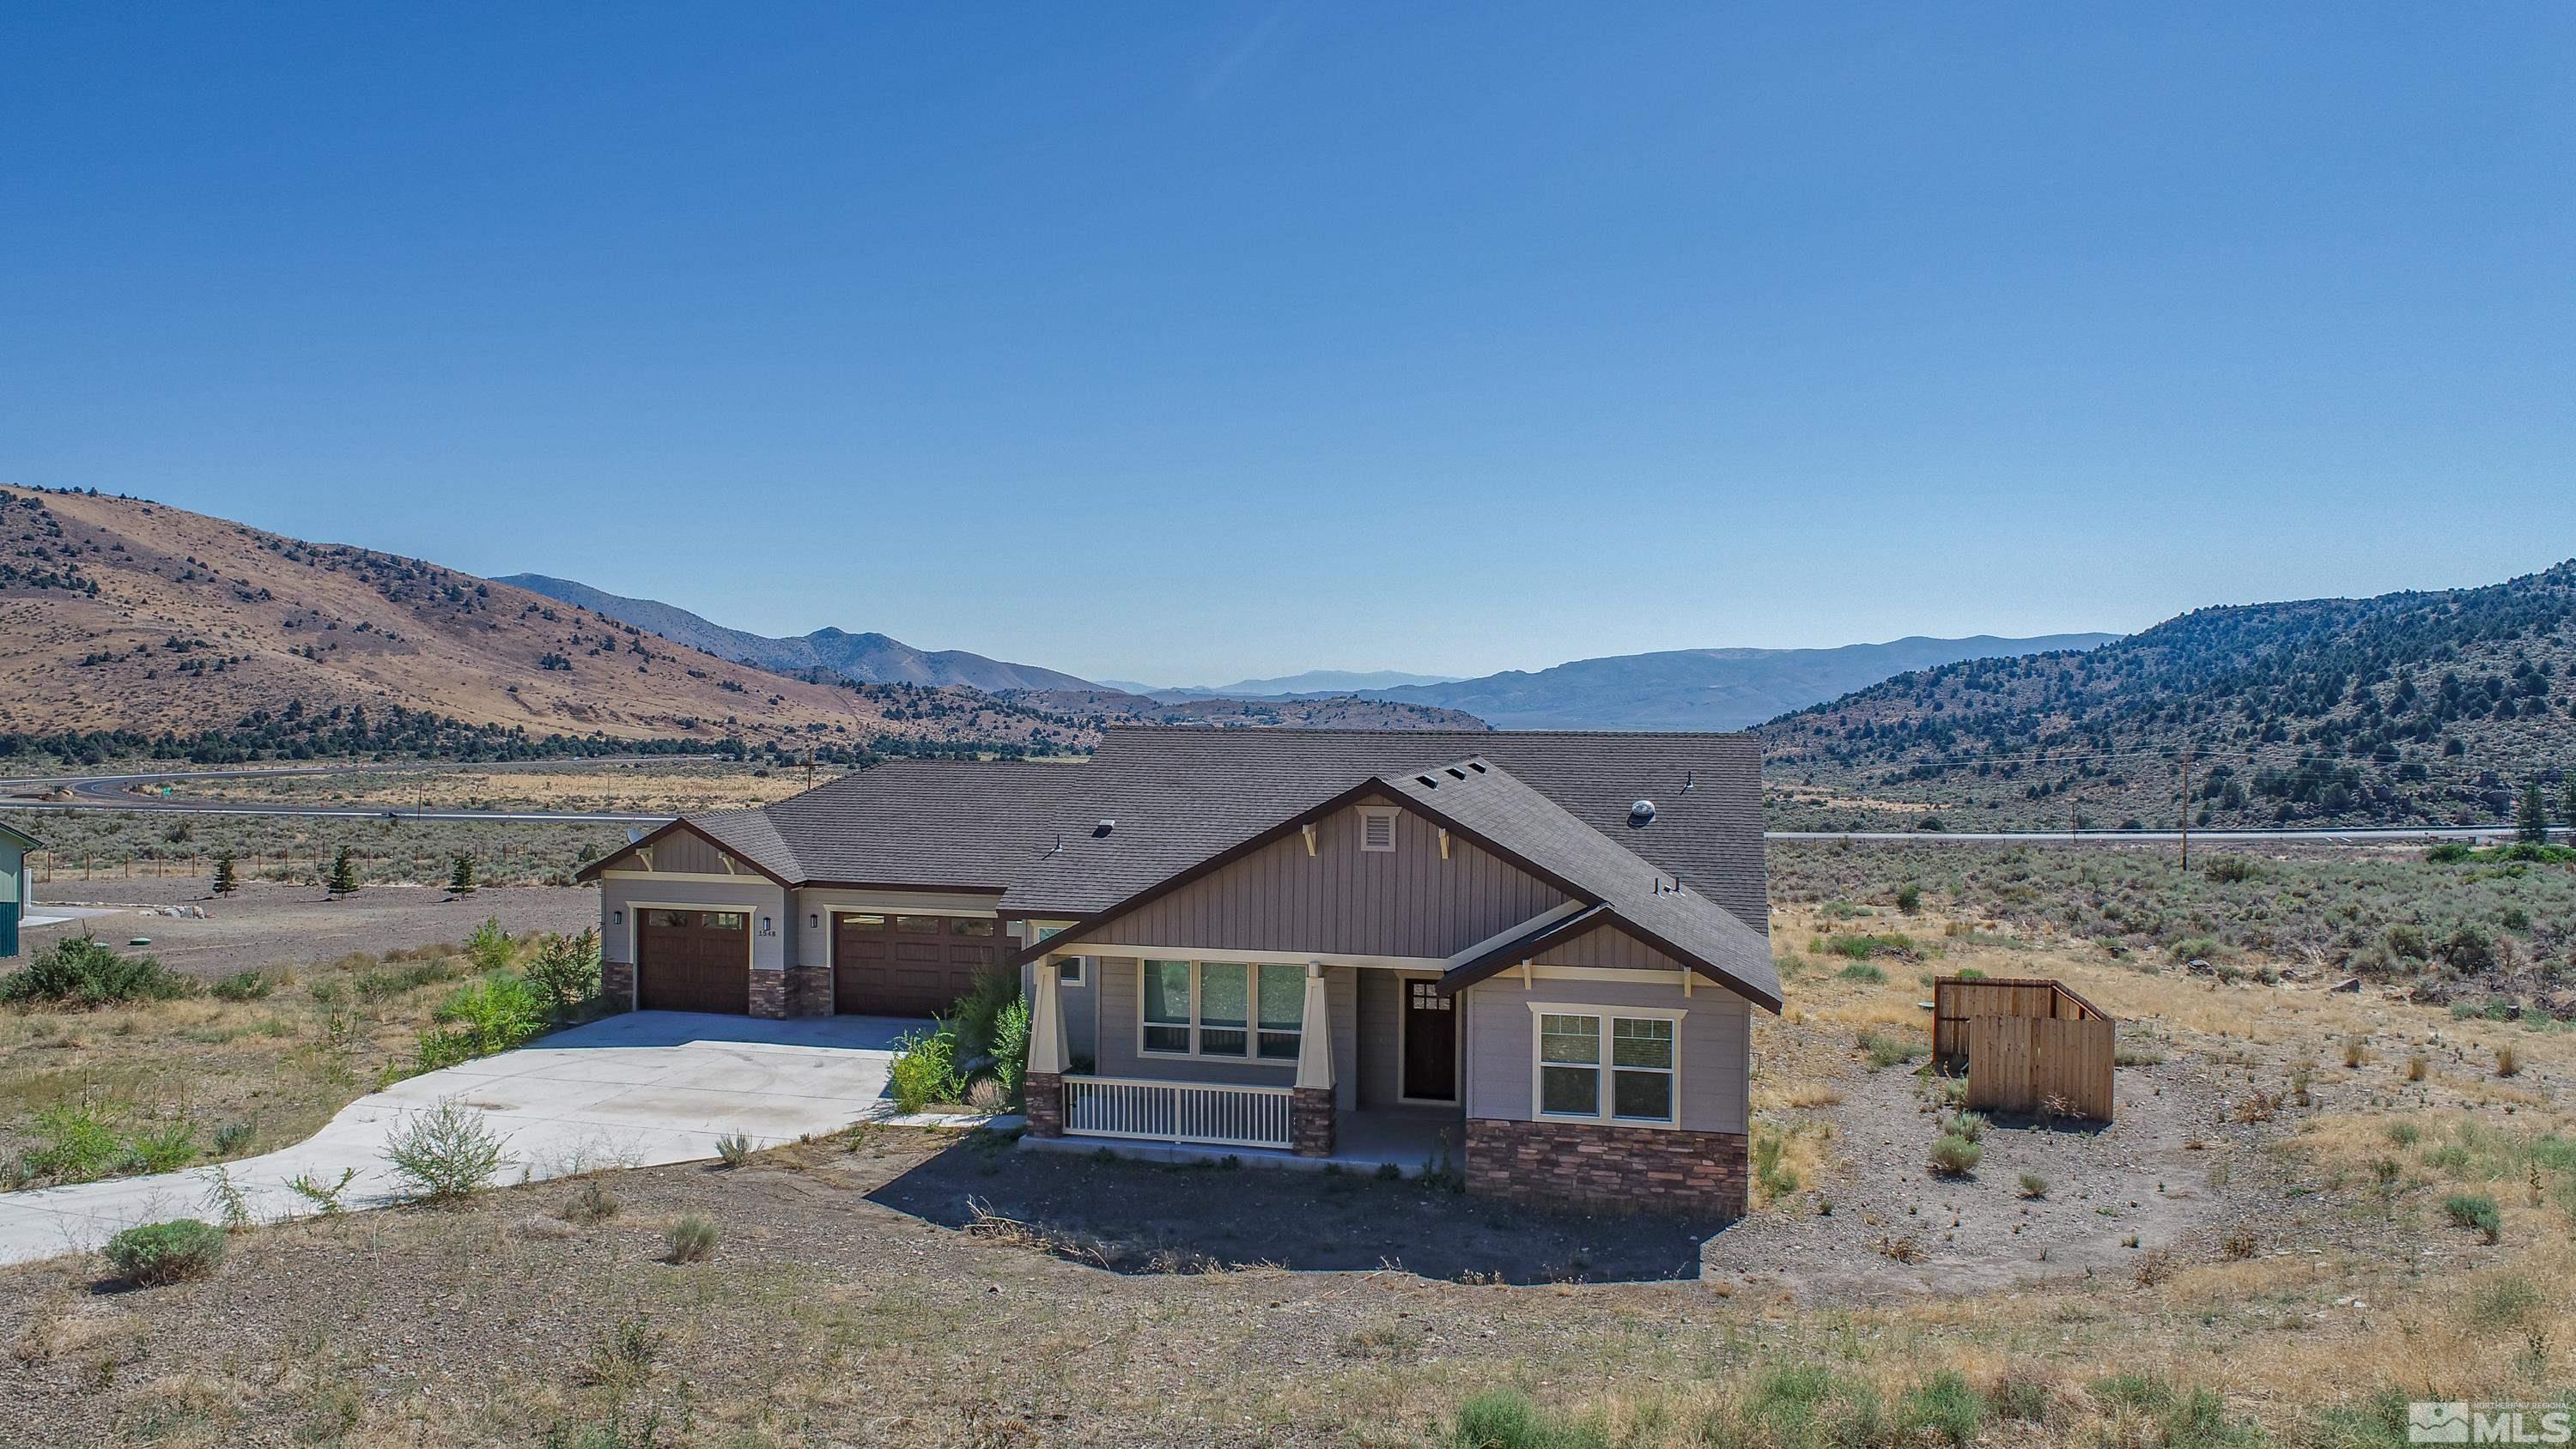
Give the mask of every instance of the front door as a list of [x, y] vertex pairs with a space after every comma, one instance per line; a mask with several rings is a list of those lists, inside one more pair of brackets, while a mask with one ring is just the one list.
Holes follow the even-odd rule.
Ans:
[[1456, 1038], [1454, 998], [1440, 995], [1435, 979], [1407, 979], [1405, 984], [1401, 1095], [1408, 1100], [1450, 1102], [1456, 1101]]

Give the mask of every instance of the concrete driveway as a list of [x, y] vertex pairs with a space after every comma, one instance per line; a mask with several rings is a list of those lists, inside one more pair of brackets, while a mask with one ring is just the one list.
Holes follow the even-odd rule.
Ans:
[[[782, 1021], [638, 1011], [560, 1032], [527, 1047], [409, 1079], [348, 1105], [314, 1136], [292, 1147], [224, 1165], [257, 1221], [313, 1214], [315, 1205], [285, 1185], [300, 1175], [333, 1184], [347, 1168], [357, 1171], [341, 1200], [349, 1208], [381, 1206], [398, 1199], [397, 1183], [382, 1155], [388, 1137], [408, 1115], [450, 1099], [482, 1112], [511, 1155], [498, 1181], [538, 1180], [609, 1167], [632, 1167], [714, 1158], [719, 1137], [740, 1133], [763, 1147], [893, 1114], [885, 1092], [894, 1039], [922, 1022], [847, 1016]], [[208, 1168], [0, 1195], [0, 1264], [94, 1249], [125, 1226], [183, 1216], [219, 1220], [211, 1195], [217, 1169]]]

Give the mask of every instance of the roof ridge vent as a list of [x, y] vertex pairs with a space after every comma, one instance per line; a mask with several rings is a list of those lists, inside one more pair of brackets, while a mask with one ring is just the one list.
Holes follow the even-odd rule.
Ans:
[[1428, 774], [1416, 775], [1417, 782], [1429, 789], [1438, 789], [1438, 781]]

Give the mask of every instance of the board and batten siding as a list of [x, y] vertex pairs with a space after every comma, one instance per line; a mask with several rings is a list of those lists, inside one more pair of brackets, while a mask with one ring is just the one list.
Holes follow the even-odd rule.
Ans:
[[[670, 873], [720, 875], [741, 874], [767, 884], [769, 879], [740, 857], [731, 857], [731, 869], [727, 865], [728, 853], [689, 829], [674, 830], [649, 846], [652, 871]], [[622, 870], [641, 870], [646, 868], [639, 848], [631, 846], [623, 848], [607, 862], [607, 868]]]
[[[604, 874], [599, 881], [601, 896], [600, 924], [603, 960], [631, 965], [635, 958], [637, 904], [738, 911], [751, 915], [754, 969], [784, 970], [796, 927], [785, 890], [753, 874], [727, 882], [660, 878], [653, 874]], [[771, 920], [770, 934], [759, 934], [760, 919]]]
[[[1294, 1084], [1296, 1063], [1153, 1055], [1140, 1053], [1140, 957], [1107, 956], [1093, 959], [1097, 1018], [1096, 1071], [1101, 1076], [1286, 1087]], [[1327, 1012], [1335, 1075], [1336, 1106], [1344, 1111], [1358, 1107], [1358, 1044], [1356, 1036], [1356, 968], [1328, 966], [1325, 970]]]
[[1316, 853], [1311, 856], [1299, 831], [1109, 922], [1086, 937], [1086, 946], [1200, 947], [1290, 954], [1443, 958], [1549, 911], [1567, 899], [1558, 889], [1453, 834], [1448, 859], [1442, 858], [1437, 827], [1410, 812], [1397, 813], [1394, 851], [1361, 850], [1359, 806], [1317, 821]]
[[1693, 1131], [1746, 1132], [1751, 1006], [1741, 996], [1702, 980], [1686, 998], [1678, 984], [1541, 976], [1524, 985], [1519, 971], [1508, 971], [1467, 988], [1460, 997], [1465, 1013], [1467, 1116], [1534, 1121], [1535, 1016], [1530, 1003], [1563, 1003], [1590, 1013], [1614, 1016], [1622, 1005], [1686, 1011], [1676, 1035], [1680, 1073], [1680, 1127]]

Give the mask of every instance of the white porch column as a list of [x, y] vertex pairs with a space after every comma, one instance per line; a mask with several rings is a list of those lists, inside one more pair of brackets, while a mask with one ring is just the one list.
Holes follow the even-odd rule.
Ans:
[[1300, 1050], [1294, 1087], [1328, 1089], [1335, 1087], [1325, 982], [1321, 964], [1309, 962], [1307, 966], [1302, 1010]]
[[1034, 968], [1034, 998], [1032, 1006], [1027, 1071], [1029, 1075], [1061, 1076], [1067, 1068], [1059, 984], [1060, 980], [1058, 967], [1051, 957], [1041, 957]]

